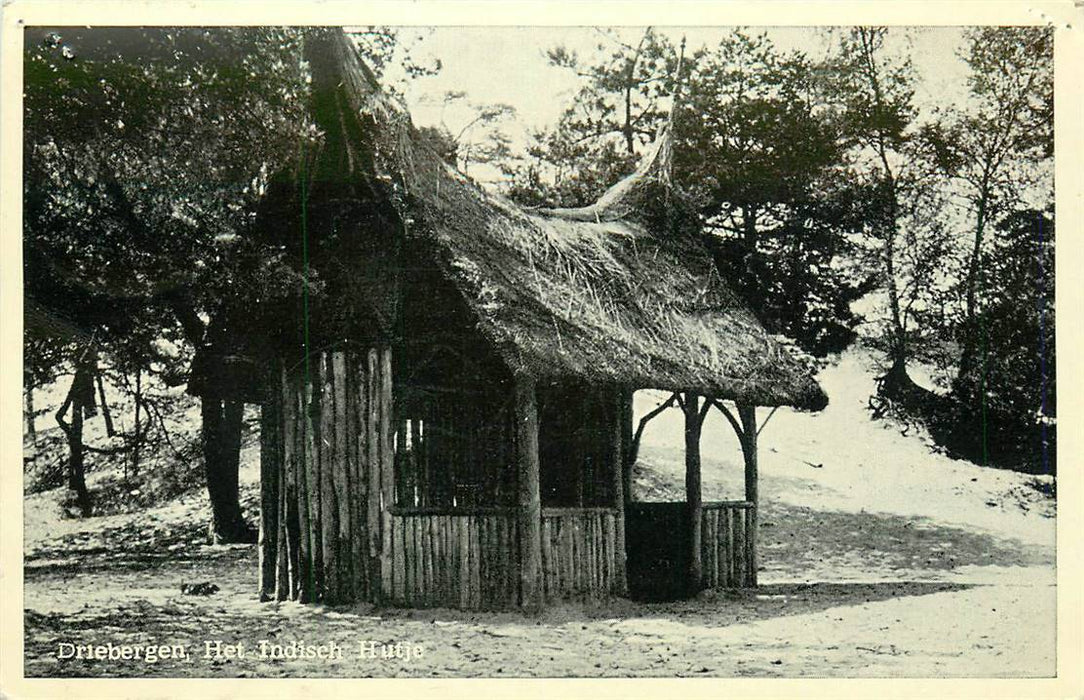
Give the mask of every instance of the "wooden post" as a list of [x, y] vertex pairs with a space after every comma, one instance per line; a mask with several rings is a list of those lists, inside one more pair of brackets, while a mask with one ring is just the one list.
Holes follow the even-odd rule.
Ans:
[[[378, 395], [379, 409], [378, 435], [380, 462], [379, 470], [380, 476], [381, 524], [383, 537], [382, 564], [383, 583], [389, 584], [392, 571], [392, 518], [391, 509], [394, 503], [394, 456], [392, 444], [393, 436], [393, 418], [392, 349], [388, 345], [379, 349], [378, 365], [376, 370], [379, 374], [379, 391]], [[384, 591], [385, 596], [391, 593], [391, 587], [387, 585]]]
[[314, 464], [318, 468], [314, 487], [319, 494], [320, 510], [319, 528], [314, 528], [314, 536], [320, 540], [320, 557], [323, 586], [319, 592], [322, 601], [332, 604], [340, 602], [340, 571], [338, 533], [338, 495], [335, 484], [335, 472], [341, 468], [342, 464], [335, 451], [338, 427], [335, 423], [333, 376], [334, 369], [330, 353], [324, 352], [318, 356], [319, 377], [314, 379], [313, 398], [317, 413], [314, 417]]
[[619, 388], [614, 394], [614, 412], [612, 424], [613, 436], [613, 504], [616, 510], [614, 540], [614, 573], [613, 592], [619, 595], [627, 595], [628, 589], [627, 585], [625, 523], [626, 483], [628, 475], [626, 468], [626, 437], [631, 424], [631, 415], [626, 423], [626, 409], [628, 405], [626, 392]]
[[302, 378], [292, 377], [284, 385], [284, 459], [285, 471], [281, 490], [284, 495], [284, 511], [281, 515], [285, 525], [285, 541], [287, 545], [288, 594], [286, 599], [293, 600], [299, 599], [303, 576], [301, 571], [302, 563], [305, 559], [301, 551], [301, 543], [308, 536], [301, 528], [300, 514], [302, 509], [300, 479], [304, 458], [303, 414], [304, 408], [303, 403]]
[[622, 477], [622, 494], [625, 502], [632, 502], [632, 472], [634, 465], [634, 457], [632, 453], [632, 443], [634, 432], [634, 391], [622, 389], [620, 394], [619, 415], [619, 424], [622, 438], [621, 445], [622, 460], [620, 465]]
[[699, 396], [691, 391], [684, 394], [683, 405], [685, 420], [686, 511], [688, 534], [688, 564], [686, 585], [691, 593], [701, 590], [702, 572], [701, 543], [702, 539], [701, 524], [702, 510], [700, 440], [703, 417], [700, 410]]
[[262, 602], [275, 599], [276, 588], [279, 520], [278, 516], [280, 463], [281, 457], [281, 414], [279, 408], [281, 390], [278, 385], [279, 372], [270, 372], [267, 396], [261, 408], [260, 453], [260, 476], [261, 488], [259, 532], [259, 562], [260, 574], [259, 597]]
[[291, 589], [289, 583], [291, 573], [289, 555], [292, 550], [287, 535], [288, 507], [288, 465], [291, 458], [292, 447], [290, 443], [290, 396], [288, 380], [284, 366], [280, 362], [280, 370], [278, 374], [278, 381], [273, 384], [278, 394], [279, 416], [278, 436], [280, 441], [279, 454], [277, 519], [278, 523], [277, 534], [275, 601], [289, 600]]
[[538, 439], [538, 419], [535, 382], [530, 378], [518, 375], [514, 381], [514, 406], [516, 426], [516, 458], [518, 481], [518, 509], [520, 569], [520, 606], [526, 610], [535, 611], [541, 609], [542, 599], [541, 572], [541, 514]]
[[361, 429], [365, 431], [365, 442], [366, 450], [363, 469], [367, 492], [366, 514], [370, 579], [369, 584], [370, 595], [379, 600], [385, 592], [391, 595], [388, 563], [390, 552], [384, 547], [381, 510], [381, 487], [379, 423], [379, 389], [377, 383], [377, 350], [370, 349], [359, 361], [364, 363], [361, 369], [364, 376], [364, 410]]
[[750, 514], [748, 521], [749, 525], [746, 532], [747, 551], [749, 551], [747, 579], [753, 587], [757, 585], [756, 547], [758, 526], [758, 479], [756, 407], [752, 405], [738, 404], [738, 411], [744, 435], [742, 443], [745, 471], [745, 499], [751, 503]]

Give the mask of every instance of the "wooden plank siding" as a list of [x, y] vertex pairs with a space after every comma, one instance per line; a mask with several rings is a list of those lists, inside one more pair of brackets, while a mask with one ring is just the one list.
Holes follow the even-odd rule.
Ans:
[[450, 512], [439, 513], [430, 508], [414, 512], [398, 510], [392, 514], [393, 593], [387, 603], [406, 607], [443, 607], [498, 610], [517, 607], [519, 594], [517, 544], [517, 525], [514, 509], [503, 509], [501, 513], [493, 509], [461, 514]]
[[702, 584], [704, 588], [750, 587], [756, 585], [753, 552], [755, 538], [752, 524], [755, 520], [755, 508], [748, 502], [730, 503], [704, 503], [702, 517]]
[[[519, 606], [521, 587], [518, 548], [518, 523], [515, 508], [481, 508], [463, 512], [425, 508], [409, 509], [397, 508], [392, 510], [392, 592], [390, 604], [409, 607], [444, 607], [491, 610], [509, 609]], [[622, 592], [623, 572], [618, 572], [616, 508], [543, 508], [541, 515], [542, 551], [541, 569], [543, 597], [546, 603], [564, 599], [595, 598]]]
[[388, 505], [392, 502], [390, 427], [392, 418], [391, 351], [387, 347], [368, 351], [336, 350], [315, 354], [289, 369], [281, 368], [274, 375], [263, 410], [262, 464], [268, 473], [260, 475], [265, 491], [261, 517], [261, 593], [264, 598], [332, 603], [378, 600], [385, 581], [391, 582], [391, 572], [382, 570], [391, 557], [385, 545], [390, 542]]

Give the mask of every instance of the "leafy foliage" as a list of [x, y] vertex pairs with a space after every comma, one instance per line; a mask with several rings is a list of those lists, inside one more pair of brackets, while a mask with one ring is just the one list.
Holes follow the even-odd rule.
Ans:
[[[40, 385], [89, 352], [94, 359], [90, 371], [99, 376], [110, 370], [143, 415], [140, 429], [122, 437], [134, 456], [148, 437], [152, 418], [159, 424], [159, 439], [169, 439], [160, 417], [152, 415], [161, 401], [137, 390], [132, 379], [153, 374], [155, 383], [182, 384], [190, 361], [211, 347], [216, 358], [243, 349], [244, 339], [265, 324], [279, 303], [315, 286], [314, 280], [293, 270], [282, 246], [261, 235], [261, 206], [273, 184], [296, 170], [324, 136], [311, 119], [311, 79], [303, 51], [309, 32], [302, 28], [191, 28], [72, 28], [28, 30], [25, 55], [24, 242], [28, 313], [46, 321], [28, 325], [26, 344], [29, 378]], [[408, 77], [437, 69], [412, 63], [395, 30], [368, 27], [353, 38], [378, 74], [391, 60], [403, 62]]]
[[969, 447], [985, 463], [1008, 464], [1043, 473], [1055, 472], [1056, 420], [1054, 277], [1054, 222], [1049, 212], [1022, 209], [999, 220], [984, 271], [983, 304], [975, 318], [963, 328], [977, 339], [978, 359], [975, 372], [959, 379], [953, 390], [963, 411], [959, 421], [969, 428]]
[[846, 182], [838, 120], [822, 99], [823, 70], [802, 54], [779, 52], [766, 37], [733, 30], [716, 46], [697, 49], [686, 56], [663, 35], [647, 28], [635, 43], [607, 33], [594, 59], [584, 59], [559, 46], [548, 54], [553, 65], [577, 72], [583, 86], [554, 129], [538, 134], [531, 152], [535, 162], [516, 171], [510, 196], [527, 205], [581, 206], [593, 201], [608, 187], [634, 168], [639, 150], [654, 137], [660, 124], [674, 112], [674, 176], [679, 187], [691, 198], [712, 235], [711, 242], [720, 271], [751, 304], [772, 331], [794, 338], [804, 348], [820, 355], [842, 348], [853, 338], [856, 321], [848, 306], [869, 287], [868, 275], [846, 261], [854, 244], [848, 234], [861, 230], [861, 192]]
[[799, 52], [780, 53], [765, 36], [734, 31], [710, 51], [698, 52], [676, 119], [675, 174], [680, 185], [694, 197], [709, 228], [719, 238], [718, 266], [753, 306], [770, 329], [794, 338], [800, 346], [819, 355], [839, 350], [852, 340], [857, 319], [848, 308], [868, 287], [868, 275], [847, 262], [853, 253], [853, 233], [861, 230], [862, 192], [847, 182], [837, 115], [824, 101], [823, 68]]
[[599, 29], [595, 55], [585, 58], [562, 46], [555, 47], [546, 54], [551, 65], [575, 73], [582, 82], [580, 89], [553, 128], [535, 134], [535, 144], [529, 149], [530, 163], [512, 172], [511, 197], [524, 204], [575, 207], [589, 205], [606, 188], [634, 169], [639, 150], [654, 138], [658, 124], [668, 113], [668, 100], [674, 89], [679, 53], [666, 36], [648, 28], [632, 44], [616, 31]]
[[968, 376], [975, 368], [975, 337], [971, 332], [982, 309], [985, 290], [982, 283], [988, 255], [997, 253], [988, 239], [989, 227], [1016, 210], [1046, 207], [1053, 199], [1052, 165], [1053, 145], [1053, 33], [1047, 28], [1021, 27], [988, 27], [969, 30], [966, 61], [971, 70], [969, 81], [972, 99], [967, 107], [945, 111], [936, 125], [929, 127], [927, 137], [943, 173], [958, 187], [963, 199], [963, 214], [969, 222], [971, 243], [960, 291], [963, 305], [958, 337], [961, 348], [958, 378], [970, 383]]

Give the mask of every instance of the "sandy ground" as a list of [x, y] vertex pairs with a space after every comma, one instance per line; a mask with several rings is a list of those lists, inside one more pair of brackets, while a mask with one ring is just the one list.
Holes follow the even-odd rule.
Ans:
[[[26, 498], [25, 672], [29, 676], [353, 677], [386, 676], [589, 677], [593, 676], [972, 677], [1045, 677], [1055, 671], [1054, 503], [1028, 486], [1025, 475], [985, 469], [932, 454], [920, 438], [870, 422], [864, 410], [868, 372], [855, 353], [821, 377], [834, 403], [818, 416], [779, 411], [761, 433], [761, 586], [754, 590], [706, 592], [693, 601], [645, 604], [621, 600], [570, 603], [532, 618], [515, 613], [468, 613], [450, 610], [386, 610], [256, 602], [256, 552], [251, 546], [213, 547], [203, 544], [206, 501], [198, 492], [143, 514], [61, 520], [55, 491]], [[681, 481], [680, 422], [675, 412], [651, 423], [635, 478], [637, 499], [673, 498]], [[728, 424], [713, 418], [705, 433], [705, 499], [735, 497], [742, 493], [740, 458]], [[183, 645], [186, 657], [155, 661], [57, 659], [61, 644]], [[268, 644], [338, 645], [342, 658], [267, 658], [261, 654], [260, 639]], [[244, 644], [242, 658], [205, 656], [205, 643]], [[253, 505], [256, 453], [251, 449], [244, 454], [247, 503]], [[182, 595], [181, 584], [211, 581], [222, 589], [210, 596]], [[643, 395], [637, 409], [649, 411], [654, 397]]]

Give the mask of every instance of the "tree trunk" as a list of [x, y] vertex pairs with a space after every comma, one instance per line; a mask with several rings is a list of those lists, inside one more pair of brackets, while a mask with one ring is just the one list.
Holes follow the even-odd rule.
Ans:
[[107, 434], [108, 437], [114, 437], [116, 433], [106, 398], [102, 374], [99, 370], [96, 374], [95, 379], [97, 385], [99, 400], [101, 406]]
[[[91, 500], [85, 481], [85, 468], [83, 436], [84, 415], [88, 408], [87, 403], [88, 393], [93, 400], [93, 374], [91, 368], [81, 359], [77, 364], [75, 375], [65, 403], [58, 411], [56, 415], [58, 423], [66, 435], [69, 448], [68, 471], [68, 488], [74, 492], [77, 504], [83, 517], [89, 517], [92, 512]], [[72, 412], [72, 421], [70, 425], [65, 423], [63, 417], [70, 405]]]
[[965, 315], [964, 331], [961, 340], [961, 352], [956, 381], [967, 379], [974, 369], [974, 364], [977, 335], [974, 323], [977, 313], [977, 297], [982, 268], [982, 246], [986, 221], [987, 196], [984, 192], [979, 199], [973, 246], [966, 282]]
[[35, 408], [34, 401], [34, 389], [33, 385], [28, 383], [26, 388], [25, 405], [27, 430], [32, 439], [36, 442]]
[[252, 543], [256, 541], [255, 533], [244, 520], [239, 502], [239, 489], [238, 485], [241, 429], [244, 403], [206, 394], [201, 399], [202, 428], [201, 433], [206, 478], [213, 514], [210, 537], [217, 543]]
[[76, 495], [76, 502], [79, 506], [82, 517], [88, 517], [91, 513], [91, 505], [89, 493], [85, 481], [85, 471], [83, 441], [83, 407], [81, 402], [77, 400], [73, 405], [73, 414], [71, 428], [68, 437], [69, 447], [68, 486]]
[[702, 532], [701, 521], [702, 513], [700, 441], [703, 418], [700, 408], [698, 395], [689, 392], [684, 395], [683, 406], [685, 417], [685, 476], [687, 525], [689, 534], [688, 543], [688, 557], [687, 584], [690, 593], [696, 593], [701, 589], [702, 573], [701, 548]]
[[[211, 537], [213, 541], [228, 543], [256, 543], [257, 531], [245, 522], [239, 504], [238, 478], [241, 423], [244, 403], [205, 392], [201, 397], [201, 439], [207, 485], [212, 508]], [[213, 354], [223, 346], [224, 328], [213, 315], [209, 325], [202, 320], [187, 293], [182, 291], [168, 295], [167, 300], [186, 337], [197, 349], [197, 356], [201, 353]]]
[[[894, 366], [898, 365], [906, 375], [907, 348], [905, 331], [899, 298], [894, 257], [897, 231], [896, 227], [895, 210], [896, 206], [894, 201], [890, 205], [892, 211], [891, 220], [887, 223], [888, 228], [885, 233], [884, 260], [886, 283], [890, 309], [892, 328], [892, 336], [890, 340], [890, 359]], [[893, 201], [895, 197], [894, 191], [892, 195]]]
[[138, 477], [140, 466], [140, 450], [142, 441], [141, 428], [141, 413], [142, 405], [141, 382], [141, 370], [137, 368], [135, 381], [134, 410], [134, 441], [132, 445], [132, 477]]
[[756, 273], [753, 267], [758, 241], [758, 233], [756, 225], [756, 218], [759, 210], [755, 205], [747, 204], [742, 206], [742, 277], [740, 281], [741, 291], [747, 302], [755, 308], [761, 308], [762, 304], [760, 291], [757, 284]]

